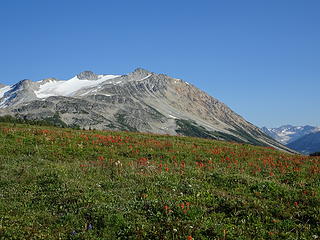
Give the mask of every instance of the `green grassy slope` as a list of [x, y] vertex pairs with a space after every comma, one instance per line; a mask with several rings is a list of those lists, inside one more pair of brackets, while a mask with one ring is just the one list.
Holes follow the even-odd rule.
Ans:
[[0, 123], [0, 239], [312, 239], [320, 237], [320, 158], [292, 155], [287, 154], [268, 148], [202, 139], [185, 137], [176, 137], [120, 132], [98, 131], [86, 131]]

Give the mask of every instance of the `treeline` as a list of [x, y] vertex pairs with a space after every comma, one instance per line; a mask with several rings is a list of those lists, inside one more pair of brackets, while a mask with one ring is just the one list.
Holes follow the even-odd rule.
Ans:
[[314, 152], [316, 153], [311, 153], [310, 156], [320, 156], [320, 152]]
[[35, 125], [42, 126], [50, 126], [61, 127], [63, 128], [68, 127], [76, 129], [80, 129], [80, 127], [78, 126], [70, 126], [63, 122], [60, 118], [59, 114], [57, 113], [50, 117], [40, 120], [34, 119], [27, 119], [25, 116], [24, 118], [16, 117], [10, 115], [0, 116], [0, 122], [4, 122], [8, 123], [19, 124]]

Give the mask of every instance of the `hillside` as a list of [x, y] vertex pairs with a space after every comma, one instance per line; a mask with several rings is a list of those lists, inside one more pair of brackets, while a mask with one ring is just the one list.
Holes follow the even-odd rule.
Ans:
[[288, 146], [288, 147], [304, 154], [308, 154], [316, 152], [320, 150], [320, 132], [314, 132], [316, 133], [311, 133], [304, 136], [286, 145]]
[[189, 239], [288, 239], [314, 239], [320, 237], [320, 158], [288, 154], [271, 148], [197, 138], [124, 132], [76, 130], [62, 128], [31, 126], [18, 124], [0, 123], [0, 239]]

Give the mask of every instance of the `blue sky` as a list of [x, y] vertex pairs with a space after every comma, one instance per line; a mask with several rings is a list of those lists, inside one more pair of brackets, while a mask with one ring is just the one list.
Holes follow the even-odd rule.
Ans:
[[255, 125], [272, 127], [284, 124], [303, 125], [307, 124], [320, 126], [320, 111], [318, 106], [320, 102], [320, 0], [228, 0], [212, 1], [164, 0], [53, 0], [2, 0], [0, 8], [0, 83], [12, 84], [22, 79], [38, 80], [49, 77], [67, 79], [84, 70], [90, 70], [102, 74], [125, 74], [139, 67], [183, 79], [195, 85], [223, 102]]

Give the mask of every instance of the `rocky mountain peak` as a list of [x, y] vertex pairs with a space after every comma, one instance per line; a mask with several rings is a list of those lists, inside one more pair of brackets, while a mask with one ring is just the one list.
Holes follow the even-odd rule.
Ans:
[[152, 74], [151, 72], [145, 69], [141, 68], [136, 68], [133, 72], [128, 75], [142, 76], [146, 76]]
[[55, 78], [47, 78], [45, 80], [44, 78], [41, 82], [43, 85], [45, 83], [59, 81]]
[[138, 67], [140, 68], [136, 68], [134, 71], [134, 73], [141, 73], [139, 74], [143, 73], [146, 74], [150, 74], [151, 72], [145, 69]]
[[24, 79], [20, 81], [13, 86], [15, 88], [26, 87], [30, 87], [28, 86], [32, 85], [33, 82], [31, 80], [27, 79]]
[[81, 80], [98, 80], [99, 76], [98, 78], [98, 75], [97, 75], [91, 71], [84, 71], [80, 73], [77, 76], [78, 79]]
[[124, 76], [126, 76], [126, 80], [131, 81], [138, 81], [142, 79], [144, 79], [152, 75], [154, 73], [147, 71], [149, 70], [146, 70], [142, 68], [136, 68], [134, 71], [126, 75]]

